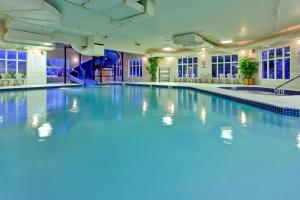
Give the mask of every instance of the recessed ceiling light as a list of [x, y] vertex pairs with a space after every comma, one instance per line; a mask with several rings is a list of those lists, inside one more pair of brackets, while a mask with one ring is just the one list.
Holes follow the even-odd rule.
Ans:
[[169, 47], [165, 47], [164, 46], [163, 51], [171, 51], [173, 49]]
[[202, 51], [205, 51], [206, 49], [207, 48], [202, 48]]
[[233, 40], [229, 39], [227, 40], [221, 40], [221, 43], [224, 44], [228, 44], [233, 43]]
[[52, 44], [53, 43], [49, 43], [45, 42], [47, 43], [43, 43], [43, 45], [47, 46], [51, 46]]
[[247, 51], [244, 50], [240, 51], [241, 56], [242, 55], [245, 55], [247, 53], [245, 52]]

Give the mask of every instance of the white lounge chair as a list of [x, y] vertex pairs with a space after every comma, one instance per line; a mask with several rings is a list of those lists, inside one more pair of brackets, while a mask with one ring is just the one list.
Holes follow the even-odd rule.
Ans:
[[226, 79], [225, 74], [220, 74], [218, 78], [218, 83], [221, 83], [222, 84], [226, 82]]
[[210, 74], [203, 74], [202, 78], [202, 82], [205, 83], [211, 83], [212, 81]]
[[232, 74], [226, 74], [226, 84], [232, 84], [233, 78]]
[[1, 77], [0, 82], [0, 84], [1, 86], [6, 85], [7, 86], [11, 85], [11, 80], [12, 82], [11, 76], [7, 73], [2, 73], [4, 74], [0, 74], [0, 79]]
[[243, 82], [244, 77], [240, 74], [235, 74], [235, 80], [236, 84], [242, 84]]
[[21, 73], [18, 73], [14, 75], [14, 85], [25, 85], [26, 83], [26, 79], [25, 75]]

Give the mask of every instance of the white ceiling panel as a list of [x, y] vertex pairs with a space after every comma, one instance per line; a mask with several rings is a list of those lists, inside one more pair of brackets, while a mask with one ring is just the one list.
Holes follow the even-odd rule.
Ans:
[[[215, 0], [156, 0], [154, 17], [136, 22], [123, 27], [112, 27], [111, 20], [112, 15], [109, 11], [119, 7], [123, 0], [46, 0], [51, 4], [57, 8], [62, 14], [62, 18], [63, 24], [59, 31], [80, 35], [89, 36], [95, 34], [111, 36], [111, 38], [119, 38], [114, 46], [128, 44], [134, 44], [135, 41], [139, 41], [145, 48], [159, 48], [166, 44], [166, 35], [170, 35], [189, 32], [197, 32], [216, 43], [225, 37], [231, 37], [235, 42], [258, 38], [263, 36], [267, 36], [280, 29], [300, 24], [300, 0]], [[122, 9], [113, 14], [121, 18], [128, 13], [126, 9]], [[122, 37], [124, 42], [119, 42]], [[128, 14], [139, 14], [134, 12]], [[111, 45], [114, 40], [110, 40]]]

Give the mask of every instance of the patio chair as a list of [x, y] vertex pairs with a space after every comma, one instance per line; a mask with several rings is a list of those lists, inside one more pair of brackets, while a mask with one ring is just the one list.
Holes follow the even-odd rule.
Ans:
[[203, 74], [202, 77], [202, 82], [205, 83], [209, 83], [211, 81], [210, 78], [210, 74]]
[[243, 82], [244, 77], [240, 74], [235, 74], [235, 80], [236, 84], [242, 84]]
[[190, 79], [191, 84], [192, 83], [196, 83], [196, 79], [197, 78], [193, 77], [191, 78]]
[[4, 85], [8, 86], [12, 84], [11, 83], [12, 80], [10, 75], [6, 73], [2, 73], [4, 74], [0, 74], [0, 84], [1, 86]]
[[201, 83], [201, 80], [202, 74], [199, 74], [198, 79], [197, 77], [195, 81], [197, 82], [195, 83]]
[[233, 79], [233, 75], [231, 74], [226, 74], [226, 84], [232, 84]]
[[26, 81], [25, 75], [21, 73], [18, 73], [14, 75], [14, 85], [25, 85]]
[[213, 80], [211, 74], [206, 74], [207, 83], [213, 83]]
[[218, 80], [218, 82], [224, 84], [222, 83], [226, 83], [226, 78], [225, 74], [220, 74]]

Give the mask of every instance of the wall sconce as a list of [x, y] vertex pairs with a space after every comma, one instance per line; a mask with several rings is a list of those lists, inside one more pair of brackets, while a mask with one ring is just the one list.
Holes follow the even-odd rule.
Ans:
[[41, 56], [44, 55], [44, 52], [39, 49], [35, 48], [31, 50], [32, 53], [37, 56]]
[[247, 51], [244, 50], [240, 51], [240, 54], [244, 56], [245, 54], [246, 56], [246, 52]]

